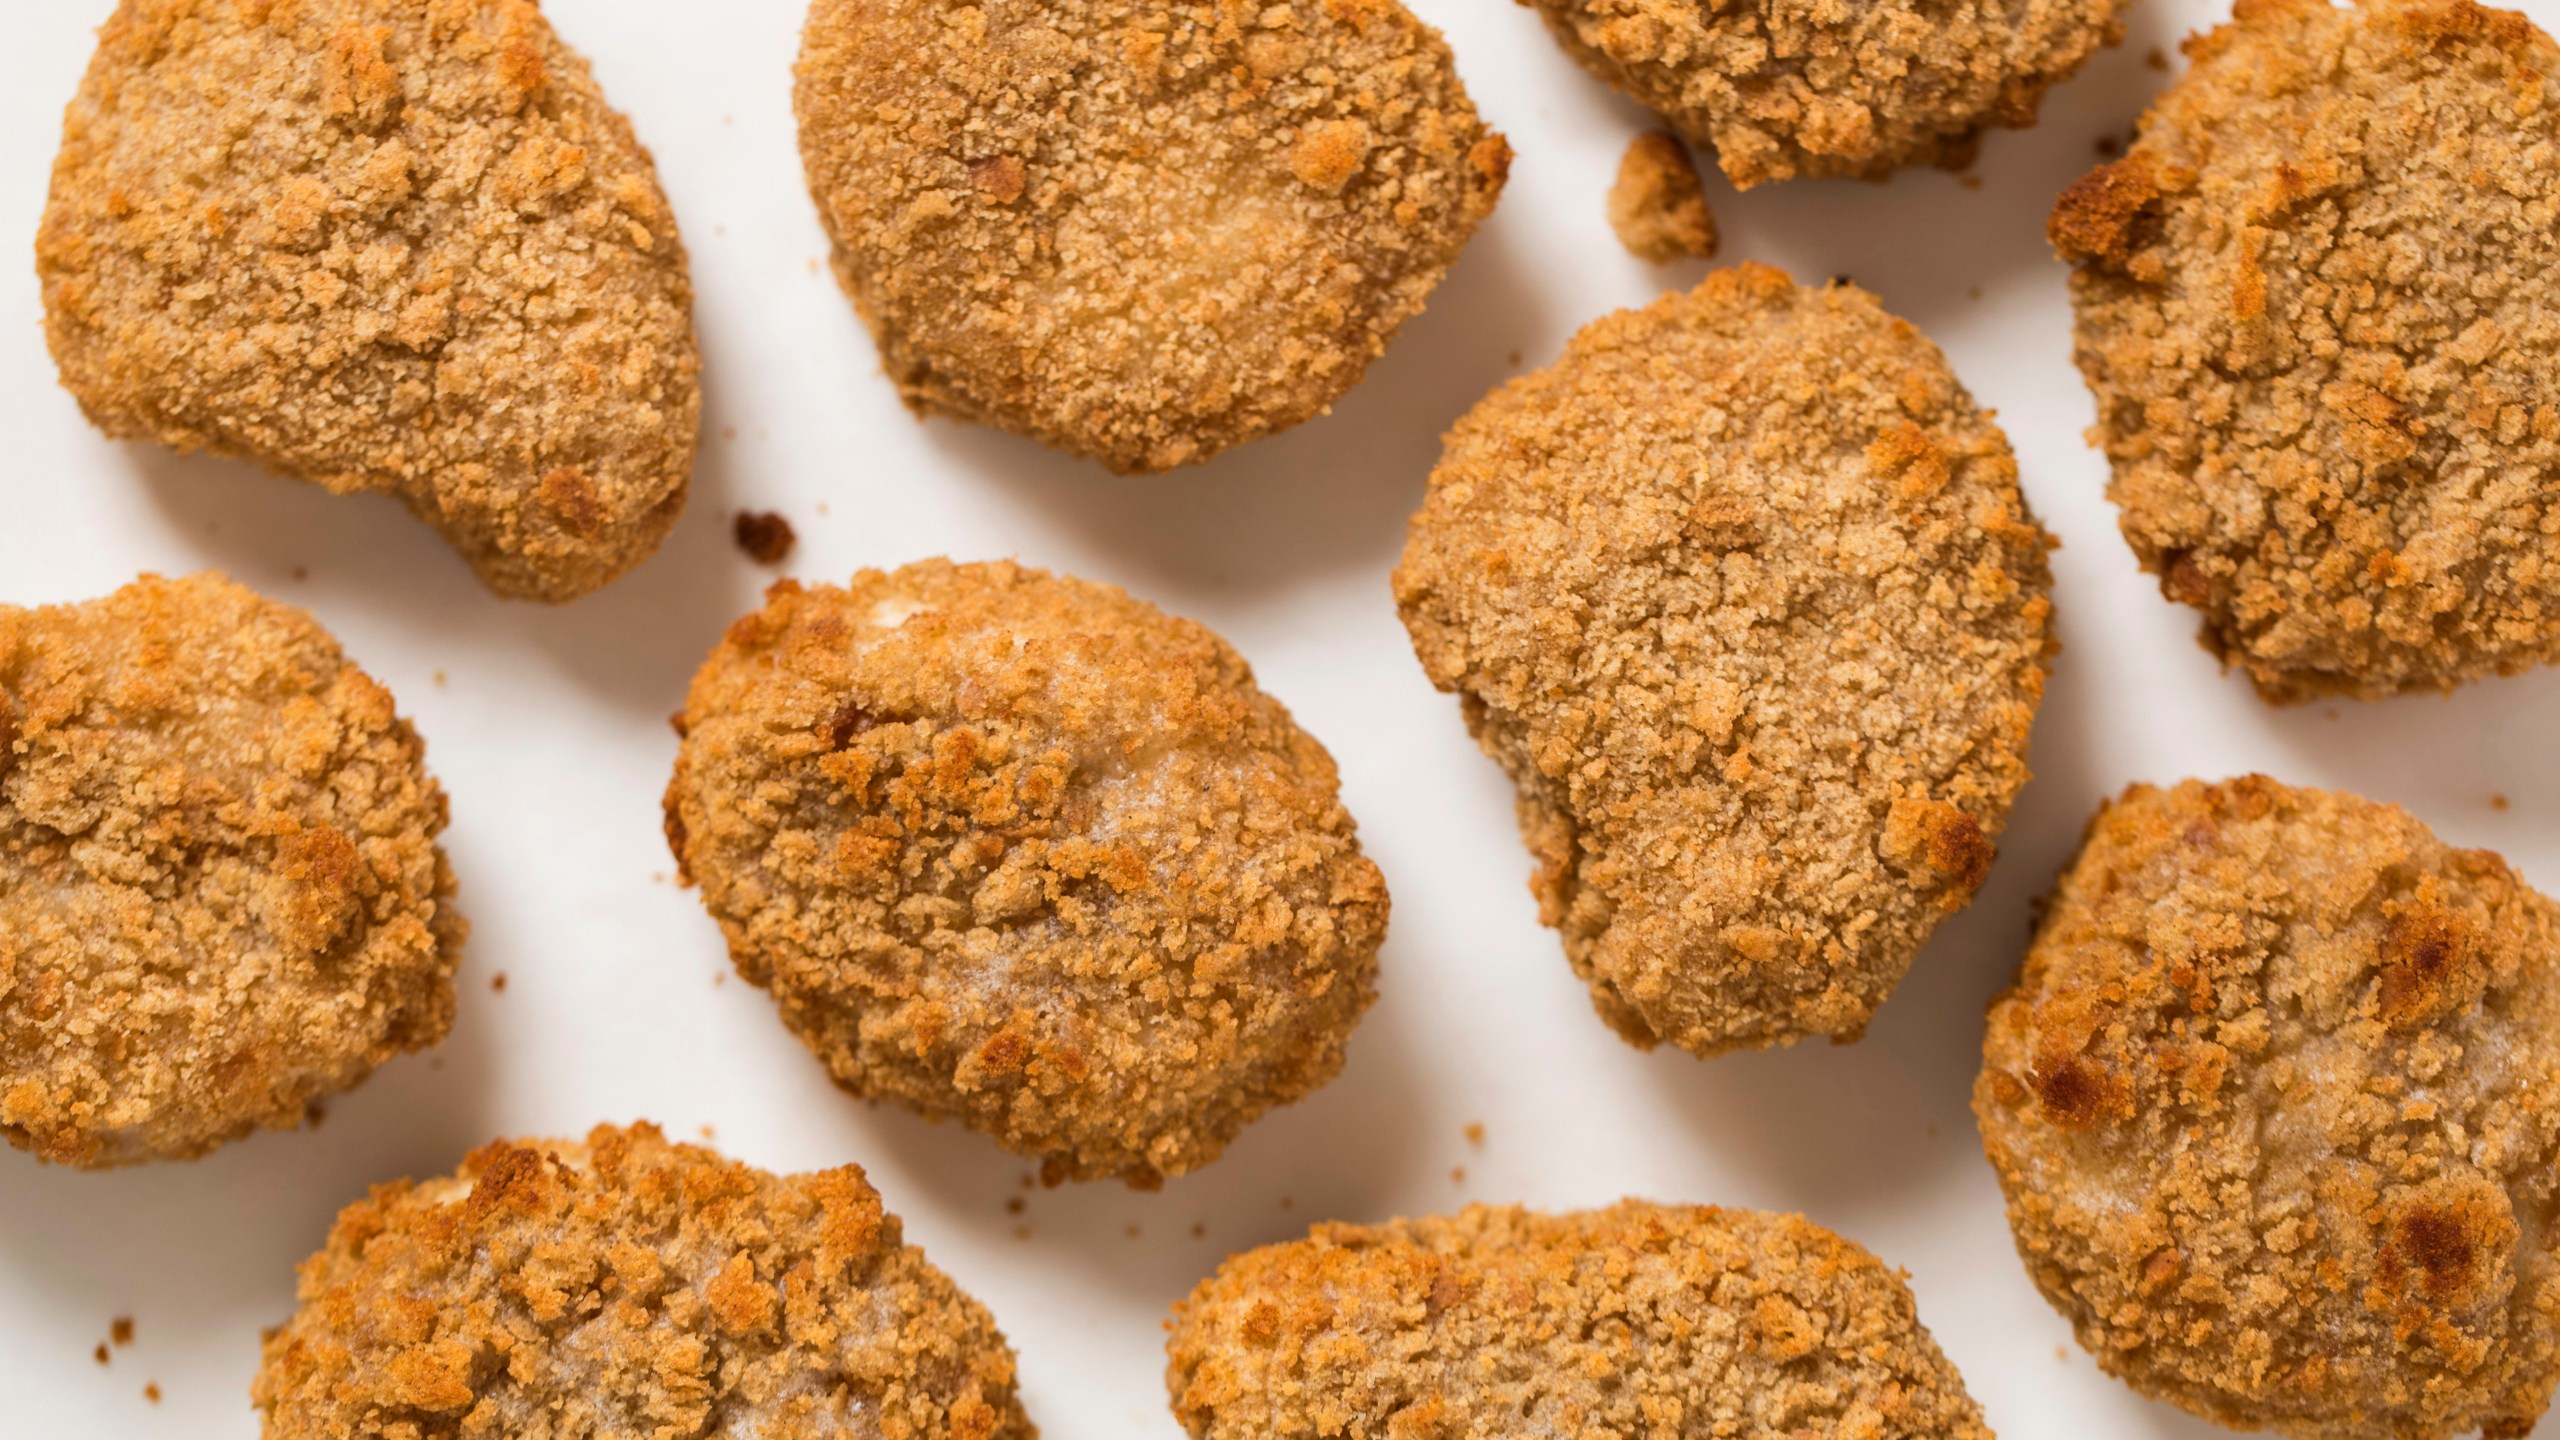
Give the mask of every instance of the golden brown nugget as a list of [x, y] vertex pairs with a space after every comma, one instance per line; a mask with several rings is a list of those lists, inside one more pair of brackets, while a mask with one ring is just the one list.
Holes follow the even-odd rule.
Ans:
[[1625, 1202], [1605, 1210], [1547, 1216], [1505, 1206], [1373, 1226], [1321, 1225], [1307, 1239], [1235, 1255], [1176, 1309], [1167, 1376], [1176, 1415], [1196, 1440], [1501, 1440], [1519, 1436], [1713, 1435], [1724, 1440], [1794, 1440], [1817, 1435], [1879, 1440], [1991, 1440], [1978, 1409], [1924, 1327], [1905, 1282], [1859, 1247], [1797, 1216]]
[[453, 976], [466, 927], [453, 903], [454, 877], [435, 839], [448, 823], [446, 799], [423, 765], [424, 746], [382, 689], [308, 616], [209, 572], [175, 582], [150, 575], [102, 600], [33, 610], [0, 605], [0, 1137], [49, 1161], [90, 1168], [197, 1155], [258, 1128], [294, 1128], [318, 1100], [357, 1084], [385, 1060], [441, 1041], [455, 1013]]
[[583, 1142], [498, 1142], [473, 1153], [455, 1177], [382, 1185], [340, 1214], [324, 1248], [301, 1267], [298, 1312], [270, 1336], [252, 1393], [268, 1440], [565, 1440], [716, 1435], [778, 1440], [891, 1435], [917, 1440], [1033, 1440], [1015, 1389], [1015, 1358], [986, 1310], [902, 1239], [901, 1225], [856, 1166], [783, 1178], [665, 1138], [647, 1123], [595, 1129]]
[[1016, 566], [935, 561], [857, 575], [849, 587], [775, 585], [763, 610], [738, 621], [695, 678], [680, 724], [686, 734], [665, 803], [671, 847], [725, 933], [740, 975], [775, 994], [785, 1019], [847, 1089], [969, 1124], [1042, 1163], [1048, 1179], [1119, 1176], [1140, 1187], [1208, 1163], [1251, 1119], [1332, 1079], [1355, 1021], [1370, 1002], [1389, 903], [1377, 868], [1361, 854], [1332, 761], [1216, 635], [1109, 587]]
[[1392, 0], [1311, 0], [1287, 6], [1224, 0], [984, 0], [975, 4], [813, 0], [794, 98], [809, 185], [832, 241], [835, 271], [875, 336], [886, 370], [914, 409], [1005, 428], [1126, 472], [1171, 469], [1320, 414], [1350, 388], [1432, 290], [1499, 195], [1511, 154], [1471, 106], [1440, 36]]
[[1679, 138], [1667, 132], [1656, 131], [1638, 135], [1625, 151], [1608, 198], [1608, 218], [1622, 245], [1640, 258], [1662, 264], [1682, 257], [1711, 258], [1718, 246], [1719, 234], [1695, 167]]
[[2527, 887], [2494, 853], [2451, 849], [2399, 808], [2250, 777], [2220, 785], [2136, 786], [2100, 813], [2050, 901], [2017, 984], [1992, 1007], [1974, 1105], [2029, 1272], [2103, 1366], [2138, 1389], [2224, 1424], [2328, 1440], [2524, 1437], [2560, 1380], [2560, 1264], [2552, 1250], [2560, 1183], [2560, 907]]
[[2201, 642], [2276, 702], [2433, 689], [2560, 659], [2560, 166], [2560, 48], [2519, 15], [2455, 0], [2382, 0], [2342, 9], [2320, 0], [2242, 0], [2233, 23], [2187, 44], [2193, 67], [2147, 114], [2129, 154], [2074, 184], [2052, 214], [2051, 237], [2074, 271], [2078, 362], [2094, 393], [2123, 533], [2165, 594], [2202, 612]]
[[2075, 73], [2094, 51], [2121, 38], [2124, 0], [2022, 0], [2014, 5], [1975, 0], [1866, 0], [1849, 5], [1803, 0], [1523, 0], [1538, 9], [1566, 50], [1588, 70], [1667, 120], [1701, 148], [1713, 148], [1724, 172], [1739, 189], [1800, 176], [1881, 177], [1904, 165], [1966, 166], [1987, 127], [2030, 127], [2045, 89]]
[[695, 452], [700, 400], [685, 256], [648, 155], [529, 0], [122, 0], [68, 113], [37, 249], [50, 343], [65, 385], [107, 434], [245, 458], [341, 492], [387, 492], [437, 528], [501, 595], [562, 602], [596, 589], [653, 552], [682, 507]]
[[1587, 326], [1556, 365], [1503, 386], [1454, 427], [1395, 576], [1396, 599], [1432, 682], [1459, 695], [1471, 731], [1514, 778], [1540, 906], [1606, 1020], [1637, 1045], [1666, 1041], [1699, 1054], [1860, 1033], [1937, 923], [1971, 899], [2026, 771], [2025, 746], [2052, 652], [2046, 536], [2026, 509], [2008, 442], [1923, 336], [1853, 286], [1800, 289], [1776, 270], [1747, 265], [1713, 273], [1695, 290]]

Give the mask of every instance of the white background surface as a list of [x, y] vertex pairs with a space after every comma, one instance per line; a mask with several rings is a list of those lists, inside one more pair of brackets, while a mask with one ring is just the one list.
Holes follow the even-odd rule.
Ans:
[[[2560, 889], [2560, 672], [2487, 683], [2456, 696], [2272, 711], [2214, 666], [2116, 537], [2069, 347], [2063, 276], [2041, 237], [2050, 201], [2169, 78], [2143, 62], [2223, 6], [2141, 0], [2127, 41], [2049, 99], [2042, 127], [1989, 140], [1971, 188], [1933, 171], [1878, 185], [1797, 182], [1740, 197], [1711, 179], [1726, 258], [1853, 277], [1932, 335], [2010, 431], [2039, 514], [2067, 542], [2055, 562], [2064, 651], [2034, 736], [2034, 769], [1987, 889], [1937, 937], [1863, 1043], [1705, 1061], [1630, 1050], [1605, 1031], [1532, 908], [1507, 785], [1412, 659], [1386, 581], [1444, 428], [1516, 363], [1543, 364], [1582, 321], [1694, 280], [1704, 267], [1652, 268], [1613, 244], [1601, 204], [1620, 149], [1646, 118], [1567, 63], [1529, 12], [1498, 0], [1409, 0], [1449, 35], [1474, 98], [1520, 152], [1502, 209], [1388, 356], [1330, 417], [1174, 476], [1128, 481], [1004, 436], [908, 418], [831, 279], [797, 164], [787, 92], [801, 9], [793, 0], [549, 0], [548, 10], [655, 152], [691, 248], [706, 362], [706, 445], [689, 512], [661, 556], [602, 593], [557, 611], [493, 601], [433, 534], [385, 499], [343, 500], [230, 463], [102, 442], [53, 382], [29, 255], [59, 124], [109, 0], [0, 0], [0, 256], [0, 603], [87, 599], [149, 570], [216, 568], [315, 612], [414, 716], [453, 804], [448, 844], [474, 930], [453, 1039], [333, 1103], [321, 1131], [257, 1137], [198, 1163], [79, 1175], [0, 1150], [0, 1436], [248, 1438], [259, 1331], [289, 1313], [293, 1266], [370, 1182], [447, 1171], [476, 1143], [642, 1117], [778, 1170], [861, 1162], [932, 1258], [990, 1305], [1020, 1352], [1028, 1408], [1052, 1437], [1174, 1436], [1160, 1376], [1165, 1309], [1231, 1250], [1298, 1235], [1311, 1220], [1446, 1210], [1472, 1198], [1583, 1207], [1625, 1195], [1801, 1210], [1910, 1270], [1924, 1318], [2005, 1437], [2152, 1440], [2216, 1433], [2099, 1375], [2023, 1276], [1966, 1105], [1983, 1005], [2015, 967], [2028, 916], [2098, 799], [2130, 781], [2259, 770], [2404, 803], [2454, 843], [2499, 848], [2546, 890]], [[738, 507], [781, 510], [802, 536], [789, 572], [818, 579], [930, 555], [1011, 556], [1113, 582], [1222, 630], [1342, 763], [1347, 800], [1395, 898], [1382, 989], [1336, 1084], [1253, 1127], [1218, 1164], [1149, 1196], [1110, 1185], [1026, 1193], [1024, 1165], [979, 1136], [845, 1098], [729, 965], [694, 896], [671, 886], [657, 806], [675, 744], [665, 721], [702, 653], [769, 579], [729, 543]], [[136, 1317], [139, 1339], [102, 1370], [89, 1355], [116, 1315]], [[2527, 0], [2546, 29], [2560, 23], [2560, 0]]]

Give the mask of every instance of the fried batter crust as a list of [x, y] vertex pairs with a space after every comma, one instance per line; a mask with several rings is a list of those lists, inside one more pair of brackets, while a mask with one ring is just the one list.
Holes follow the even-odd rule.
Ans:
[[87, 1168], [197, 1155], [259, 1127], [293, 1128], [315, 1100], [352, 1086], [392, 1056], [441, 1041], [455, 1013], [453, 975], [466, 928], [452, 901], [454, 877], [435, 839], [448, 822], [445, 797], [423, 767], [423, 745], [384, 691], [308, 616], [209, 572], [175, 582], [150, 575], [100, 601], [30, 610], [0, 605], [0, 1136], [48, 1160]]
[[499, 594], [559, 602], [592, 591], [653, 552], [681, 509], [696, 447], [700, 397], [685, 256], [648, 155], [529, 0], [124, 0], [109, 20], [65, 127], [37, 249], [50, 343], [65, 385], [107, 434], [239, 456], [342, 492], [385, 491], [438, 528]]
[[1158, 471], [1193, 462], [1326, 411], [1424, 301], [1499, 196], [1511, 153], [1470, 104], [1441, 38], [1393, 0], [984, 0], [975, 4], [814, 0], [794, 95], [810, 188], [833, 242], [834, 269], [876, 337], [885, 367], [912, 408], [1006, 428], [1124, 471]]
[[1107, 587], [1012, 565], [931, 562], [859, 574], [848, 588], [775, 585], [766, 608], [737, 622], [694, 680], [667, 806], [669, 841], [724, 931], [741, 976], [775, 994], [786, 1020], [848, 1089], [960, 1120], [1043, 1162], [1050, 1180], [1118, 1175], [1139, 1186], [1207, 1164], [1248, 1121], [1337, 1074], [1349, 1030], [1370, 1001], [1389, 905], [1379, 872], [1360, 852], [1329, 755], [1258, 687], [1243, 659], [1209, 631]]
[[324, 1249], [301, 1266], [298, 1312], [267, 1339], [253, 1394], [268, 1440], [713, 1440], [1034, 1440], [1015, 1391], [1015, 1359], [987, 1312], [911, 1246], [858, 1166], [784, 1178], [680, 1144], [647, 1125], [596, 1128], [583, 1143], [499, 1141], [472, 1154], [456, 1177], [381, 1185], [340, 1214]]
[[1964, 906], [1983, 878], [2025, 770], [2025, 745], [2052, 652], [2046, 537], [2027, 510], [2008, 443], [1923, 336], [1853, 286], [1801, 289], [1765, 266], [1714, 272], [1694, 291], [1594, 322], [1550, 369], [1509, 382], [1454, 427], [1394, 579], [1398, 604], [1433, 683], [1459, 694], [1471, 730], [1514, 779], [1541, 907], [1607, 1021], [1639, 1046], [1665, 1040], [1702, 1055], [1818, 1035], [1855, 1038], [1941, 917]]
[[2044, 90], [2075, 72], [2094, 51], [2121, 38], [2123, 0], [1868, 0], [1848, 5], [1819, 0], [1519, 0], [1538, 9], [1562, 44], [1586, 69], [1658, 113], [1702, 147], [1713, 147], [1724, 172], [1739, 189], [1800, 176], [1882, 177], [1899, 166], [1923, 163], [1960, 168], [1970, 163], [1985, 128], [2032, 126]]
[[2136, 786], [2095, 817], [2080, 855], [2061, 879], [2015, 987], [1993, 1004], [1974, 1104], [2028, 1269], [2101, 1364], [2139, 1389], [2227, 1425], [2333, 1440], [2526, 1435], [2560, 1378], [2560, 1265], [2551, 1250], [2560, 1183], [2560, 907], [2525, 886], [2494, 853], [2450, 849], [2399, 808], [2252, 777], [2217, 785]]
[[2349, 10], [2318, 0], [2242, 0], [2233, 23], [2188, 43], [2192, 70], [2151, 109], [2129, 154], [2073, 185], [2054, 210], [2050, 235], [2074, 272], [2078, 362], [2093, 389], [2124, 535], [2166, 595], [2203, 612], [2201, 642], [2275, 701], [2433, 689], [2560, 659], [2560, 163], [2560, 49], [2521, 16], [2457, 0], [2375, 0]]
[[1637, 136], [1624, 152], [1607, 203], [1608, 220], [1623, 246], [1640, 258], [1663, 264], [1683, 256], [1711, 258], [1719, 245], [1718, 230], [1695, 167], [1680, 140], [1669, 132], [1653, 131]]
[[1977, 1408], [1919, 1320], [1907, 1285], [1864, 1250], [1799, 1216], [1624, 1202], [1608, 1209], [1551, 1216], [1490, 1206], [1378, 1226], [1319, 1225], [1308, 1239], [1235, 1255], [1176, 1309], [1167, 1376], [1176, 1415], [1196, 1440], [1481, 1440], [1525, 1436], [1716, 1436], [1731, 1440], [1793, 1440], [1813, 1434], [1875, 1440], [1991, 1440]]

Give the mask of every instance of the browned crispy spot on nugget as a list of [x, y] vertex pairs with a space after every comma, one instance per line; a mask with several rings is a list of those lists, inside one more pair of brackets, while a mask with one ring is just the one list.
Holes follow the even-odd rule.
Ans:
[[1460, 697], [1469, 728], [1515, 780], [1541, 908], [1606, 1020], [1639, 1045], [1667, 1041], [1699, 1053], [1859, 1034], [1937, 923], [1978, 889], [2025, 769], [2025, 747], [2053, 647], [2045, 534], [2026, 508], [2010, 446], [1923, 336], [1853, 286], [1804, 289], [1764, 266], [1711, 273], [1697, 289], [1587, 326], [1555, 366], [1501, 387], [1453, 428], [1395, 577], [1398, 603], [1427, 674]]
[[723, 928], [741, 976], [772, 991], [789, 1023], [847, 1088], [961, 1120], [1042, 1163], [1050, 1178], [1116, 1176], [1146, 1186], [1209, 1162], [1257, 1114], [1299, 1097], [1338, 1073], [1350, 1028], [1370, 1001], [1388, 897], [1340, 802], [1334, 764], [1216, 636], [1109, 587], [1014, 566], [930, 562], [858, 575], [848, 588], [777, 583], [764, 609], [737, 622], [694, 680], [667, 806], [669, 842]]
[[2317, 1439], [2527, 1432], [2560, 1379], [2560, 1274], [2546, 1243], [2560, 1217], [2560, 906], [2528, 889], [2494, 855], [2450, 849], [2399, 809], [2250, 776], [2224, 785], [2137, 786], [2095, 818], [2081, 853], [2059, 882], [2016, 985], [1992, 1006], [1974, 1105], [2029, 1272], [2102, 1364], [2140, 1389], [2221, 1423]]
[[1594, 74], [1660, 114], [1701, 148], [1713, 148], [1727, 176], [1740, 188], [1802, 175], [1880, 177], [1905, 164], [1965, 166], [1988, 126], [2031, 126], [2045, 88], [2073, 74], [2094, 51], [2121, 38], [2123, 0], [2021, 0], [2011, 5], [1972, 0], [1872, 0], [1850, 5], [1807, 4], [1804, 0], [1522, 0], [1538, 8], [1565, 49]]
[[175, 582], [149, 576], [100, 601], [36, 610], [0, 608], [0, 787], [0, 1135], [51, 1160], [88, 1167], [194, 1156], [258, 1127], [294, 1128], [320, 1098], [351, 1086], [392, 1056], [440, 1041], [454, 1015], [453, 975], [465, 927], [452, 902], [453, 876], [435, 839], [448, 822], [444, 797], [424, 768], [422, 744], [379, 687], [306, 615], [210, 573]]
[[992, 0], [966, 7], [816, 0], [806, 27], [795, 92], [803, 158], [841, 282], [874, 333], [887, 371], [913, 408], [1004, 428], [1129, 472], [1183, 466], [1325, 412], [1416, 312], [1496, 201], [1508, 169], [1509, 148], [1480, 121], [1440, 37], [1396, 3], [1162, 5], [1151, 0]]
[[332, 489], [392, 493], [446, 536], [499, 594], [559, 601], [592, 591], [653, 552], [681, 508], [698, 437], [698, 367], [683, 250], [648, 156], [531, 0], [122, 1], [101, 31], [96, 56], [68, 113], [37, 249], [49, 340], [66, 386], [108, 434], [243, 457]]
[[341, 1212], [324, 1248], [301, 1267], [298, 1311], [267, 1338], [252, 1394], [271, 1440], [474, 1440], [488, 1436], [905, 1436], [920, 1440], [1034, 1440], [1016, 1393], [1014, 1357], [986, 1311], [911, 1247], [858, 1167], [779, 1177], [664, 1138], [653, 1125], [596, 1129], [583, 1142], [498, 1142], [473, 1153], [455, 1177], [384, 1185]]
[[2560, 48], [2521, 17], [2460, 0], [2247, 0], [2229, 24], [2189, 43], [2193, 66], [2149, 111], [2131, 152], [2066, 191], [2050, 222], [2054, 245], [2073, 262], [2078, 362], [2094, 393], [2124, 536], [2168, 597], [2202, 612], [2201, 642], [2275, 702], [2441, 688], [2560, 659], [2560, 332], [2551, 321], [2560, 286]]
[[1638, 136], [1625, 151], [1608, 198], [1608, 218], [1621, 243], [1638, 257], [1662, 264], [1681, 257], [1710, 258], [1715, 252], [1720, 238], [1694, 165], [1677, 137], [1658, 130]]
[[1490, 1206], [1376, 1226], [1320, 1225], [1307, 1239], [1233, 1255], [1176, 1310], [1166, 1375], [1176, 1417], [1197, 1440], [1476, 1440], [1499, 1436], [1699, 1434], [1738, 1440], [1793, 1440], [1816, 1435], [1881, 1440], [1991, 1440], [1977, 1408], [1923, 1326], [1906, 1285], [1864, 1250], [1798, 1217], [1625, 1202], [1605, 1210], [1550, 1215]]

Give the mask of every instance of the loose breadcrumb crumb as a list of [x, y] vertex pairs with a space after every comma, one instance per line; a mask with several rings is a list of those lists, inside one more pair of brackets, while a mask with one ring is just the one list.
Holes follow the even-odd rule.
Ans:
[[757, 564], [778, 567], [788, 559], [796, 545], [796, 530], [784, 516], [773, 512], [739, 511], [733, 520], [733, 538], [738, 548]]
[[1698, 175], [1681, 140], [1664, 130], [1638, 135], [1626, 148], [1608, 198], [1608, 218], [1622, 245], [1638, 257], [1660, 264], [1684, 257], [1711, 258], [1720, 239]]

